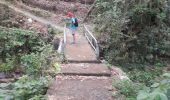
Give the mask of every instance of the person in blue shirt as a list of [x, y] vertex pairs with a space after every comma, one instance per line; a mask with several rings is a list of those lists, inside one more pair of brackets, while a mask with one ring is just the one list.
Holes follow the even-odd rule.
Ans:
[[71, 43], [75, 44], [76, 40], [75, 35], [77, 30], [77, 26], [75, 25], [76, 21], [76, 18], [75, 18], [73, 13], [69, 12], [67, 14], [68, 19], [69, 17], [69, 21], [70, 25], [69, 28], [72, 34], [73, 38], [73, 42]]

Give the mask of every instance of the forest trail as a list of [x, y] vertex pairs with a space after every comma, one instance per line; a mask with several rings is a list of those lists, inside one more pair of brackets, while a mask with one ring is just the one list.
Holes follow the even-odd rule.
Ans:
[[29, 12], [16, 7], [6, 2], [2, 1], [0, 1], [0, 3], [6, 5], [10, 8], [16, 11], [17, 12], [18, 12], [29, 18], [33, 18], [32, 19], [42, 23], [46, 25], [50, 25], [58, 30], [63, 31], [64, 28], [48, 20], [41, 17], [38, 17], [33, 14]]
[[[57, 75], [55, 80], [49, 88], [47, 92], [48, 99], [51, 100], [112, 100], [112, 83], [111, 72], [108, 67], [104, 64], [100, 63], [97, 59], [95, 53], [82, 32], [80, 30], [76, 35], [76, 44], [71, 44], [72, 40], [72, 36], [70, 32], [67, 30], [67, 42], [65, 50], [66, 59], [68, 60], [68, 63], [64, 64], [62, 64], [61, 68], [61, 72]], [[6, 3], [2, 1], [0, 1], [1, 4], [3, 4], [7, 5], [12, 9], [32, 19], [47, 25], [50, 25], [55, 28], [61, 31], [63, 31], [64, 28], [48, 20], [34, 15], [29, 12], [26, 11], [9, 4]]]
[[72, 40], [72, 36], [70, 32], [68, 30], [67, 33], [67, 41], [65, 54], [68, 61], [68, 63], [62, 65], [61, 68], [61, 72], [57, 75], [55, 80], [50, 87], [47, 92], [48, 99], [51, 100], [112, 100], [112, 82], [111, 73], [109, 69], [106, 65], [99, 62], [96, 58], [96, 56], [93, 50], [87, 40], [83, 34], [84, 33], [77, 33], [76, 36], [76, 40], [77, 40], [75, 44], [71, 44]]

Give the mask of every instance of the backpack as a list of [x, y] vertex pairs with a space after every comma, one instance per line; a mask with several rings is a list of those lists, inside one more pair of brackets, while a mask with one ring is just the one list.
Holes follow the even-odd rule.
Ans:
[[78, 21], [76, 17], [75, 19], [75, 23], [73, 23], [77, 28], [78, 26]]

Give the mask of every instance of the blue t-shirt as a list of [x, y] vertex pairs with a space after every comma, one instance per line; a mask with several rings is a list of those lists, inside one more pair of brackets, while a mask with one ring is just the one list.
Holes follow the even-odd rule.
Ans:
[[73, 17], [71, 18], [69, 19], [71, 20], [69, 20], [71, 24], [70, 23], [70, 27], [71, 29], [75, 29], [78, 28], [74, 25], [75, 21], [75, 18]]

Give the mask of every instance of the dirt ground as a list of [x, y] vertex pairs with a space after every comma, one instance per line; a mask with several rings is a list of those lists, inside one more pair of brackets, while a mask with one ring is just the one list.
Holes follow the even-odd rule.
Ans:
[[[6, 27], [13, 27], [25, 29], [35, 30], [38, 33], [46, 34], [48, 33], [47, 30], [47, 26], [41, 23], [34, 20], [31, 21], [33, 22], [30, 22], [28, 21], [29, 17], [24, 16], [24, 15], [17, 12], [12, 9], [9, 8], [4, 5], [0, 4], [0, 21], [1, 19], [0, 25]], [[9, 12], [7, 13], [4, 12]]]
[[[79, 2], [71, 2], [59, 1], [61, 2], [50, 0], [26, 0], [28, 1], [22, 0], [25, 2], [21, 2], [21, 0], [19, 1], [14, 3], [15, 6], [20, 9], [27, 11], [36, 16], [44, 18], [50, 21], [56, 23], [54, 24], [64, 25], [66, 17], [67, 12], [69, 11], [73, 11], [75, 15], [78, 19], [79, 22], [81, 23], [81, 22], [88, 11], [88, 10], [90, 7], [91, 6], [87, 4], [83, 4]], [[16, 23], [16, 26], [21, 28], [26, 29], [36, 30], [37, 33], [47, 34], [48, 32], [48, 26], [35, 20], [32, 20], [32, 23], [29, 23], [28, 21], [29, 17], [27, 17], [14, 11], [15, 10], [10, 9], [9, 12], [13, 13], [12, 14], [10, 17], [11, 23]], [[55, 9], [49, 9], [49, 7], [52, 7], [55, 6]], [[2, 11], [4, 9], [3, 7]]]
[[78, 2], [69, 2], [61, 1], [45, 0], [28, 0], [26, 1], [22, 0], [25, 1], [21, 3], [17, 3], [18, 5], [19, 6], [23, 8], [27, 8], [27, 11], [29, 6], [30, 8], [28, 9], [39, 9], [43, 10], [48, 11], [50, 12], [50, 16], [52, 16], [49, 18], [57, 23], [62, 21], [62, 17], [65, 17], [67, 12], [70, 11], [74, 12], [75, 16], [80, 20], [78, 21], [81, 21], [87, 13], [89, 8], [90, 8], [90, 5], [86, 4], [83, 4], [77, 1]]

